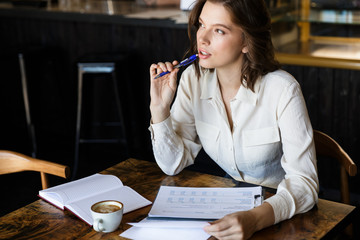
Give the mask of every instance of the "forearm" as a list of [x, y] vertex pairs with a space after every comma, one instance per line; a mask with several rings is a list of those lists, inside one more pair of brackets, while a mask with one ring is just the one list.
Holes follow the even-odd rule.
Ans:
[[193, 163], [195, 157], [202, 147], [199, 143], [190, 141], [183, 141], [181, 137], [175, 132], [173, 127], [171, 118], [170, 117], [157, 124], [152, 124], [149, 129], [151, 133], [152, 137], [152, 144], [153, 148], [154, 156], [159, 166], [166, 174], [171, 175], [176, 174], [184, 168]]
[[311, 181], [308, 182], [295, 179], [288, 178], [279, 184], [276, 195], [266, 199], [265, 201], [271, 205], [274, 210], [275, 218], [275, 223], [281, 222], [281, 221], [292, 218], [295, 214], [303, 213], [309, 211], [316, 203], [318, 198], [316, 188], [317, 185], [315, 184], [311, 187]]
[[167, 119], [170, 115], [170, 107], [154, 106], [150, 104], [151, 119], [151, 123], [154, 124], [162, 122]]
[[256, 225], [255, 230], [255, 232], [270, 226], [274, 224], [275, 222], [275, 217], [274, 212], [272, 207], [269, 203], [265, 202], [262, 205], [255, 208], [249, 211], [254, 216]]

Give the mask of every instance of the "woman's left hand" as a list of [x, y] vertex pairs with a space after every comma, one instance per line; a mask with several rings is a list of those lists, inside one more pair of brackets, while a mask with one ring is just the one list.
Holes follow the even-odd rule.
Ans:
[[250, 238], [255, 231], [256, 221], [256, 217], [249, 211], [242, 211], [227, 215], [221, 219], [218, 220], [211, 223], [203, 229], [209, 234], [215, 237], [220, 240], [235, 239], [237, 240], [242, 239], [246, 239]]
[[257, 231], [274, 224], [275, 218], [272, 206], [266, 202], [262, 204], [262, 205], [248, 211], [242, 211], [229, 214], [222, 218], [213, 222], [203, 228], [209, 234], [220, 240], [229, 240], [234, 239], [239, 240], [239, 239], [243, 240], [248, 239]]

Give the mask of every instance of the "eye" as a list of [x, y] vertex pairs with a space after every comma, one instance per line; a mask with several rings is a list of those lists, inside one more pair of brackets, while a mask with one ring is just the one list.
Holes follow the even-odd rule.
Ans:
[[203, 25], [200, 21], [199, 24], [199, 28], [204, 28], [205, 27], [204, 24]]
[[219, 34], [223, 35], [226, 33], [224, 31], [220, 29], [216, 29], [215, 32]]

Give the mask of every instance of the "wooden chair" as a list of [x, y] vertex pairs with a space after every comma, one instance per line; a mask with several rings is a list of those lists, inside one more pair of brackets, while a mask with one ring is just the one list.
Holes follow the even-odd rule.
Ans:
[[34, 158], [15, 152], [3, 150], [0, 150], [0, 174], [5, 174], [26, 171], [36, 171], [40, 172], [41, 176], [42, 188], [45, 189], [49, 187], [49, 183], [48, 181], [47, 174], [50, 174], [65, 178], [66, 180], [70, 174], [70, 170], [68, 166], [63, 165], [47, 161]]
[[349, 156], [336, 141], [329, 136], [322, 132], [314, 130], [314, 137], [316, 152], [317, 156], [323, 156], [332, 158], [337, 160], [340, 164], [340, 182], [341, 202], [348, 204], [350, 203], [350, 196], [348, 182], [348, 176], [355, 176], [357, 173], [357, 167], [356, 165]]

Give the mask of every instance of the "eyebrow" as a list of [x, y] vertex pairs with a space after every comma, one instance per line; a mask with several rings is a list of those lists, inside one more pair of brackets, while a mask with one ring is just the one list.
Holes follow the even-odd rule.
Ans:
[[[216, 24], [211, 25], [213, 26], [222, 27], [228, 29], [230, 32], [232, 28], [226, 25], [220, 23], [216, 23]], [[204, 21], [200, 18], [202, 17], [199, 17], [199, 21], [202, 22]]]

